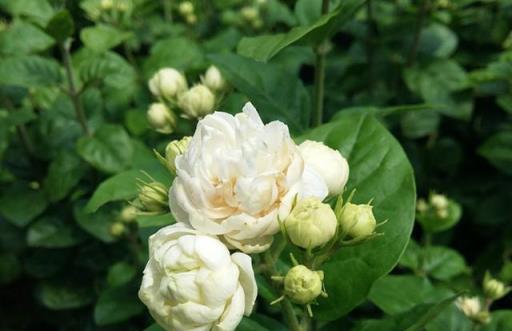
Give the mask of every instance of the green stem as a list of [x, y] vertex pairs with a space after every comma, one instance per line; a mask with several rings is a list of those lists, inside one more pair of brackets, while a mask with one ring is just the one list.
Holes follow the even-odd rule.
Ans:
[[70, 97], [74, 107], [77, 119], [86, 135], [91, 135], [90, 131], [87, 125], [87, 120], [84, 112], [82, 106], [80, 99], [80, 94], [77, 90], [75, 85], [74, 74], [71, 61], [70, 50], [70, 43], [66, 43], [61, 46], [64, 65], [68, 82], [68, 93]]
[[[312, 125], [317, 126], [321, 124], [323, 119], [324, 95], [325, 77], [325, 73], [326, 55], [328, 47], [327, 40], [324, 40], [314, 49], [315, 53], [315, 78], [314, 85], [315, 83], [314, 96], [314, 110], [312, 120]], [[327, 14], [329, 9], [329, 0], [322, 0], [322, 15]]]
[[417, 19], [414, 33], [413, 42], [410, 49], [407, 61], [407, 66], [412, 66], [415, 62], [420, 40], [421, 31], [423, 24], [424, 19], [428, 11], [429, 4], [429, 0], [423, 0], [420, 7]]
[[[285, 319], [290, 331], [303, 331], [294, 310], [292, 303], [285, 297], [280, 303], [282, 306], [282, 311]], [[264, 255], [264, 259], [266, 266], [267, 275], [269, 280], [274, 284], [271, 276], [278, 274], [272, 255], [267, 251]]]
[[373, 40], [373, 31], [374, 27], [373, 10], [373, 5], [372, 0], [367, 0], [366, 6], [367, 12], [367, 43], [366, 47], [368, 68], [368, 84], [371, 94], [373, 94], [374, 78], [374, 63]]

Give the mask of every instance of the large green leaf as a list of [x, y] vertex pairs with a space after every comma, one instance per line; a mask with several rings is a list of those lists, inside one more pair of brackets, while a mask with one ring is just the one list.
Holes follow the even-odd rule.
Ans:
[[384, 235], [358, 246], [342, 248], [335, 256], [324, 265], [326, 287], [329, 297], [320, 301], [320, 305], [315, 310], [315, 316], [324, 319], [331, 320], [344, 315], [364, 301], [372, 285], [375, 281], [391, 271], [398, 261], [407, 244], [412, 230], [415, 212], [415, 186], [412, 168], [404, 152], [399, 144], [387, 130], [370, 114], [348, 113], [338, 117], [338, 120], [319, 127], [298, 139], [301, 140], [308, 139], [322, 141], [331, 147], [340, 151], [348, 160], [350, 167], [350, 175], [347, 187], [348, 192], [358, 188], [353, 200], [357, 203], [365, 203], [373, 199], [375, 217], [380, 221], [389, 220], [379, 229]]
[[9, 55], [28, 54], [34, 52], [42, 51], [50, 47], [54, 42], [54, 40], [40, 29], [33, 25], [16, 19], [9, 27], [9, 29], [0, 33], [0, 54]]
[[282, 69], [276, 65], [260, 63], [243, 57], [231, 54], [223, 54], [209, 57], [216, 66], [218, 66], [229, 82], [241, 92], [247, 95], [256, 108], [257, 108], [264, 120], [268, 121], [277, 119], [283, 121], [288, 124], [291, 129], [295, 131], [302, 131], [307, 125], [309, 119], [310, 107], [310, 103], [308, 94], [301, 81], [295, 76]]
[[77, 151], [84, 159], [96, 168], [107, 173], [117, 173], [129, 167], [133, 156], [133, 147], [129, 136], [121, 126], [115, 125], [104, 125], [92, 136], [86, 136], [79, 139], [77, 143]]
[[14, 1], [10, 0], [0, 0], [0, 8], [4, 9], [9, 12], [12, 16], [19, 17], [23, 16], [28, 18], [32, 21], [42, 26], [46, 25], [47, 21], [53, 16], [54, 10], [52, 6], [48, 0], [18, 0]]
[[47, 207], [48, 203], [42, 190], [34, 189], [30, 188], [26, 183], [17, 183], [10, 186], [7, 186], [0, 196], [0, 214], [7, 220], [20, 227], [27, 225], [32, 220], [44, 211]]
[[93, 301], [94, 295], [94, 291], [75, 282], [64, 282], [60, 279], [58, 280], [44, 282], [37, 288], [36, 295], [42, 304], [47, 308], [54, 310], [76, 309], [88, 305]]
[[69, 152], [64, 152], [55, 157], [49, 167], [48, 174], [44, 181], [44, 188], [49, 200], [53, 202], [63, 199], [78, 183], [86, 171], [87, 167], [76, 154]]
[[492, 317], [490, 323], [481, 327], [479, 331], [507, 331], [512, 330], [512, 310], [499, 310], [501, 311], [496, 311], [492, 313]]
[[0, 58], [0, 84], [11, 85], [26, 87], [34, 87], [55, 85], [61, 82], [62, 76], [60, 68], [58, 64], [55, 60], [49, 59], [34, 55], [27, 55], [25, 56], [13, 56]]
[[106, 209], [102, 209], [95, 213], [87, 213], [84, 208], [85, 202], [83, 201], [79, 201], [74, 205], [73, 209], [73, 213], [75, 220], [81, 228], [95, 237], [104, 242], [109, 243], [115, 241], [116, 238], [112, 236], [110, 231], [112, 223], [116, 220], [114, 213], [110, 210]]
[[377, 281], [373, 286], [368, 298], [386, 313], [392, 315], [405, 312], [420, 304], [430, 303], [434, 303], [447, 298], [453, 296], [453, 292], [449, 290], [435, 287], [429, 282], [427, 278], [409, 275], [394, 276], [389, 275]]
[[308, 26], [295, 27], [287, 33], [283, 33], [271, 35], [266, 35], [255, 37], [246, 37], [241, 40], [237, 49], [239, 54], [261, 61], [266, 62], [282, 50], [290, 45], [298, 43], [303, 44], [317, 43], [322, 40], [328, 38], [338, 30], [341, 25], [350, 19], [360, 7], [364, 4], [366, 0], [345, 0], [332, 11], [318, 19], [316, 22]]
[[133, 316], [137, 315], [143, 311], [144, 307], [137, 297], [138, 284], [130, 284], [123, 286], [109, 288], [102, 292], [96, 305], [94, 311], [94, 317], [96, 324], [101, 326], [108, 325], [124, 321]]
[[74, 246], [82, 242], [85, 238], [84, 233], [79, 230], [73, 223], [67, 222], [62, 219], [55, 217], [44, 217], [31, 224], [27, 233], [27, 242], [29, 246], [35, 247], [58, 248], [69, 247]]

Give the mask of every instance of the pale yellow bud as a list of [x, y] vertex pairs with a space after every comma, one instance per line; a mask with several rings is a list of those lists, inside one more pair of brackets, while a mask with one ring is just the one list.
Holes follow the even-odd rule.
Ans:
[[448, 204], [449, 204], [448, 200], [446, 196], [441, 194], [432, 194], [430, 197], [430, 202], [433, 207], [439, 210], [445, 209], [448, 208]]
[[322, 271], [313, 271], [302, 265], [297, 265], [289, 270], [284, 279], [284, 293], [292, 301], [299, 304], [306, 304], [310, 303], [318, 297], [322, 292], [324, 275]]
[[362, 238], [367, 237], [375, 233], [377, 223], [372, 210], [372, 206], [368, 204], [353, 204], [349, 202], [345, 204], [338, 220], [341, 228], [341, 232], [353, 238]]
[[181, 3], [180, 2], [178, 9], [179, 13], [184, 16], [186, 16], [190, 15], [194, 13], [194, 6], [192, 2], [190, 1], [185, 1]]
[[125, 232], [126, 229], [124, 224], [120, 222], [114, 222], [110, 227], [110, 232], [113, 237], [118, 237], [122, 236]]
[[113, 0], [101, 0], [100, 7], [103, 10], [109, 10], [113, 8]]
[[196, 23], [197, 21], [197, 16], [194, 14], [190, 14], [186, 16], [185, 15], [185, 19], [188, 24], [192, 24], [191, 25]]
[[207, 86], [199, 84], [194, 86], [190, 89], [182, 94], [179, 98], [178, 103], [179, 107], [183, 110], [184, 116], [188, 118], [201, 118], [208, 114], [212, 113], [214, 111], [215, 103], [215, 96]]
[[470, 319], [477, 323], [484, 324], [490, 322], [490, 315], [488, 311], [484, 310], [481, 303], [480, 298], [476, 297], [461, 297], [456, 300], [456, 306]]
[[181, 155], [188, 149], [188, 145], [192, 138], [190, 136], [186, 136], [179, 140], [175, 140], [170, 142], [166, 147], [165, 151], [165, 155], [167, 166], [172, 172], [176, 171], [175, 161], [177, 156]]
[[145, 211], [154, 212], [160, 212], [164, 211], [168, 209], [168, 198], [167, 191], [166, 187], [162, 184], [157, 182], [152, 182], [141, 187], [138, 197], [140, 202], [144, 208]]
[[510, 288], [507, 288], [504, 283], [492, 277], [489, 272], [486, 272], [483, 282], [483, 288], [485, 296], [493, 300], [498, 300], [505, 296], [510, 290]]
[[187, 90], [188, 86], [185, 76], [177, 70], [173, 68], [165, 68], [160, 70], [148, 81], [148, 86], [152, 94], [158, 97], [161, 97], [167, 100], [172, 101], [176, 99], [178, 95]]
[[177, 119], [175, 114], [165, 104], [161, 103], [153, 103], [150, 107], [147, 113], [147, 118], [150, 125], [158, 132], [166, 134], [169, 134], [173, 132], [176, 126]]
[[131, 222], [135, 221], [137, 214], [138, 211], [136, 207], [129, 205], [127, 206], [125, 206], [121, 211], [119, 215], [119, 220], [125, 223], [131, 223]]
[[299, 201], [285, 220], [284, 224], [287, 234], [294, 245], [307, 249], [321, 246], [327, 243], [335, 234], [337, 226], [337, 221], [336, 216], [330, 206], [321, 202], [319, 198], [311, 197]]
[[421, 199], [418, 199], [416, 208], [419, 213], [425, 213], [428, 209], [429, 208], [428, 203], [424, 200], [426, 199], [419, 198]]
[[246, 20], [249, 21], [253, 21], [257, 19], [259, 19], [259, 12], [258, 8], [250, 6], [245, 6], [247, 7], [243, 7], [240, 11], [240, 15]]
[[203, 78], [202, 79], [202, 83], [210, 89], [211, 91], [216, 92], [220, 92], [224, 91], [227, 87], [227, 83], [218, 69], [218, 68], [212, 65], [207, 70]]

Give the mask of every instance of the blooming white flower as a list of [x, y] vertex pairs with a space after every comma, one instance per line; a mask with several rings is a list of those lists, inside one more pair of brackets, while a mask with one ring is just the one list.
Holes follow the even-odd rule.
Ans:
[[286, 125], [278, 121], [264, 125], [252, 103], [246, 103], [242, 112], [234, 116], [224, 112], [216, 112], [199, 121], [196, 131], [185, 153], [175, 159], [177, 174], [170, 191], [169, 201], [172, 212], [177, 221], [189, 224], [194, 228], [205, 233], [221, 236], [226, 243], [247, 253], [262, 252], [271, 245], [273, 236], [279, 229], [278, 218], [284, 220], [290, 212], [295, 196], [300, 199], [312, 196], [322, 199], [327, 195], [327, 187], [322, 178], [314, 169], [305, 165], [296, 145], [291, 138]]
[[180, 94], [187, 90], [188, 86], [186, 79], [181, 72], [173, 68], [163, 68], [158, 71], [148, 82], [148, 86], [152, 94], [158, 97], [164, 98], [168, 100], [173, 100]]
[[247, 255], [239, 252], [231, 255], [225, 245], [214, 237], [201, 234], [179, 223], [161, 229], [149, 238], [149, 261], [145, 268], [139, 296], [157, 322], [168, 331], [205, 331], [209, 330], [224, 331], [235, 330], [243, 316], [251, 313], [257, 294], [257, 287], [251, 263], [251, 258]]
[[336, 195], [343, 191], [344, 188], [349, 176], [349, 166], [346, 159], [337, 151], [332, 149], [320, 142], [305, 140], [299, 147], [300, 152], [306, 164], [312, 167], [322, 176], [328, 187], [329, 193], [331, 196]]
[[185, 117], [190, 118], [200, 118], [204, 116], [213, 112], [215, 105], [215, 96], [209, 88], [201, 84], [197, 84], [179, 96], [178, 103], [179, 107], [183, 110]]

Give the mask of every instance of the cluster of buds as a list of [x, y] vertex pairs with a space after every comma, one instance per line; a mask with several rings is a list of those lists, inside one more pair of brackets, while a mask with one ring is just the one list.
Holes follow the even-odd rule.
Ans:
[[483, 281], [482, 285], [484, 294], [487, 299], [492, 300], [499, 300], [505, 296], [511, 291], [511, 287], [507, 287], [504, 283], [497, 279], [492, 277], [490, 273], [486, 271]]
[[177, 123], [177, 117], [174, 110], [180, 110], [182, 118], [195, 119], [199, 119], [212, 112], [228, 87], [227, 83], [222, 76], [219, 70], [214, 66], [210, 66], [201, 78], [201, 83], [196, 84], [190, 88], [184, 75], [179, 71], [173, 68], [164, 68], [160, 70], [152, 76], [148, 83], [149, 91], [160, 101], [151, 105], [147, 113], [147, 119], [151, 126], [158, 132], [166, 134], [170, 134], [175, 130]]
[[484, 306], [481, 301], [480, 297], [461, 297], [456, 300], [456, 305], [469, 319], [475, 323], [480, 324], [485, 324], [490, 322], [491, 317], [489, 311]]
[[190, 1], [182, 1], [178, 6], [178, 11], [180, 14], [188, 24], [195, 24], [197, 21], [197, 16], [195, 13], [195, 9], [193, 3]]
[[442, 194], [431, 193], [428, 200], [420, 198], [417, 203], [417, 218], [425, 231], [433, 233], [443, 231], [449, 229], [459, 221], [461, 214], [461, 209], [459, 205]]
[[244, 28], [248, 26], [256, 30], [260, 29], [264, 26], [264, 22], [262, 16], [262, 12], [264, 11], [267, 4], [267, 0], [257, 0], [250, 4], [249, 4], [237, 9], [230, 9], [226, 10], [222, 13], [221, 18], [222, 22], [227, 25], [232, 25]]
[[114, 23], [118, 24], [122, 22], [120, 21], [126, 22], [129, 18], [133, 9], [133, 5], [132, 0], [101, 0], [96, 7], [89, 8], [88, 13], [93, 20], [101, 20], [108, 23]]

